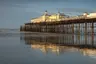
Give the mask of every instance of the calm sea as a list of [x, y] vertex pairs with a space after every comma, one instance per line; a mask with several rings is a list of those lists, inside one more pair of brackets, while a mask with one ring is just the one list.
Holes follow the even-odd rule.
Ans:
[[16, 31], [9, 31], [11, 30], [7, 31], [0, 32], [0, 64], [96, 64], [96, 49], [94, 49], [96, 45], [95, 44], [96, 36], [94, 35], [87, 35], [81, 34], [77, 35], [67, 34], [54, 34], [50, 33], [52, 34], [46, 33], [33, 33], [25, 32], [21, 32], [14, 30]]

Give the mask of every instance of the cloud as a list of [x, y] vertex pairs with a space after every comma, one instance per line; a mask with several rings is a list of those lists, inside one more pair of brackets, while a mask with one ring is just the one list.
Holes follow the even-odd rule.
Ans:
[[35, 2], [96, 2], [96, 0], [0, 0], [2, 2], [19, 2], [23, 3], [26, 2], [24, 3]]
[[60, 8], [61, 11], [68, 12], [76, 12], [80, 13], [83, 12], [81, 13], [86, 12], [94, 12], [94, 10], [93, 9], [81, 8]]

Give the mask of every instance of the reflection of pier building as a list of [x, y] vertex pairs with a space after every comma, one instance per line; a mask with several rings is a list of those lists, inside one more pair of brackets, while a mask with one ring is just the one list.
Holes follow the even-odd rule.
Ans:
[[59, 47], [58, 47], [54, 45], [49, 44], [51, 45], [43, 45], [37, 44], [33, 44], [30, 46], [34, 49], [39, 49], [43, 52], [45, 53], [49, 52], [50, 48], [52, 50], [50, 51], [57, 53], [58, 55], [60, 51]]
[[79, 51], [85, 56], [95, 57], [96, 59], [96, 49], [89, 49], [87, 48], [81, 49], [73, 47], [63, 46], [54, 45], [54, 44], [47, 45], [33, 44], [31, 45], [32, 49], [39, 49], [43, 52], [46, 53], [50, 52], [50, 50], [51, 48], [51, 52], [58, 54], [61, 54], [65, 52], [74, 52]]
[[50, 45], [44, 44], [46, 45], [37, 44], [33, 44], [31, 45], [32, 49], [38, 49], [45, 53], [47, 53], [51, 51], [52, 52], [58, 54], [63, 54], [65, 52], [72, 52], [79, 51], [85, 56], [96, 57], [96, 49], [90, 49], [86, 48], [82, 49], [77, 48], [68, 46], [59, 46], [55, 44], [56, 45], [52, 44], [48, 44]]
[[89, 56], [96, 56], [96, 49], [89, 49], [85, 48], [87, 49], [83, 49], [79, 50], [84, 54], [82, 55]]

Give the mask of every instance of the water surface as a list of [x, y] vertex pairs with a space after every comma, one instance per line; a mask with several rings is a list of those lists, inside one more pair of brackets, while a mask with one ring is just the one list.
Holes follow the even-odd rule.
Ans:
[[[56, 34], [40, 33], [29, 33], [14, 31], [9, 31], [5, 32], [0, 32], [0, 64], [65, 64], [63, 63], [68, 64], [96, 64], [96, 49], [90, 48], [86, 48], [86, 47], [84, 48], [71, 46], [74, 44], [77, 45], [82, 45], [86, 44], [87, 41], [87, 45], [91, 45], [94, 46], [95, 48], [95, 41], [96, 43], [95, 39], [96, 37], [95, 35], [93, 40], [91, 35], [87, 35], [87, 39], [84, 35], [80, 35], [64, 34]], [[71, 44], [69, 45], [66, 44]], [[93, 45], [92, 44], [93, 41]]]

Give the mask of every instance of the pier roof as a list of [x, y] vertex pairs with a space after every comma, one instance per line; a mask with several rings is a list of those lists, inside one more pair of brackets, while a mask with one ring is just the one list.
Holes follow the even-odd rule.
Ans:
[[80, 18], [82, 19], [78, 19], [66, 20], [58, 21], [50, 22], [46, 22], [34, 23], [25, 23], [25, 25], [30, 25], [39, 24], [43, 25], [50, 24], [48, 25], [59, 24], [66, 24], [79, 23], [83, 23], [88, 22], [86, 23], [96, 22], [96, 18]]

